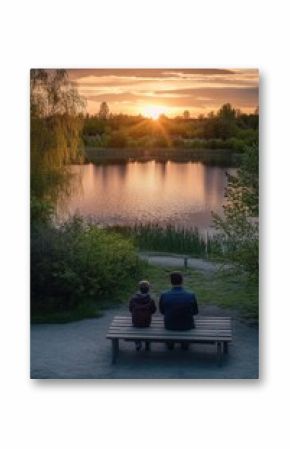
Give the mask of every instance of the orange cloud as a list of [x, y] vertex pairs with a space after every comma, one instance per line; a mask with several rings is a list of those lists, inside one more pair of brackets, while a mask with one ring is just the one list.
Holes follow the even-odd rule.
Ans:
[[102, 101], [108, 102], [111, 111], [115, 113], [121, 113], [139, 114], [146, 104], [152, 104], [166, 107], [169, 115], [175, 115], [187, 108], [194, 115], [204, 111], [217, 110], [224, 102], [230, 102], [236, 107], [248, 112], [256, 108], [258, 102], [259, 73], [257, 69], [174, 69], [166, 68], [164, 69], [68, 69], [69, 76], [81, 95], [87, 99], [87, 109], [89, 113], [95, 113], [99, 110], [99, 106]]

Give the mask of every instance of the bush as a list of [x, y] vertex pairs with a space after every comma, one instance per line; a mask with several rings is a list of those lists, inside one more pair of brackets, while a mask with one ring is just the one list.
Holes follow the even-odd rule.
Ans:
[[224, 143], [226, 142], [221, 139], [209, 139], [207, 142], [207, 148], [210, 149], [227, 149], [227, 145]]
[[257, 144], [250, 147], [246, 147], [242, 155], [241, 165], [236, 176], [228, 175], [228, 183], [225, 194], [227, 199], [224, 209], [224, 213], [223, 217], [213, 213], [214, 223], [217, 230], [224, 245], [225, 255], [239, 267], [249, 274], [250, 277], [257, 282], [259, 274], [259, 215], [259, 178], [258, 174], [259, 166], [259, 150]]
[[83, 138], [84, 143], [86, 146], [97, 147], [101, 147], [103, 144], [103, 140], [101, 136], [96, 136], [84, 135]]
[[74, 310], [84, 306], [84, 303], [93, 303], [97, 304], [107, 300], [113, 301], [119, 295], [140, 275], [141, 265], [132, 242], [116, 233], [98, 228], [97, 226], [85, 223], [79, 219], [75, 219], [58, 228], [48, 224], [43, 224], [33, 228], [31, 242], [31, 296], [32, 314]]
[[109, 137], [109, 139], [107, 143], [108, 147], [117, 148], [123, 148], [127, 146], [127, 136], [121, 131], [113, 131]]
[[228, 148], [236, 152], [243, 152], [246, 146], [246, 142], [238, 138], [234, 137], [232, 137], [225, 142], [227, 142]]
[[248, 145], [251, 145], [257, 142], [258, 140], [258, 130], [252, 129], [247, 129], [243, 130], [239, 130], [237, 137], [242, 140]]
[[43, 200], [43, 201], [39, 200], [38, 198], [33, 195], [31, 197], [30, 205], [31, 219], [31, 223], [32, 227], [39, 223], [47, 223], [50, 221], [53, 214], [53, 206], [51, 202]]

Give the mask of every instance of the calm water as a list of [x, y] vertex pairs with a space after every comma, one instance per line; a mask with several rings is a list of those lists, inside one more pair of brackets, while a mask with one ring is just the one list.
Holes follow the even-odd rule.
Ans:
[[189, 228], [196, 226], [202, 231], [208, 229], [212, 223], [211, 216], [211, 211], [222, 212], [222, 205], [224, 201], [224, 191], [227, 181], [225, 172], [233, 170], [214, 166], [207, 166], [202, 163], [196, 162], [178, 163], [169, 161], [165, 163], [152, 161], [144, 163], [135, 162], [119, 165], [101, 165], [97, 166], [93, 164], [72, 166], [71, 170], [76, 175], [73, 181], [71, 194], [68, 199], [60, 201], [58, 205], [58, 217], [62, 220], [76, 213], [82, 216], [91, 218], [96, 222], [108, 224], [131, 224], [137, 222], [148, 222], [171, 223]]

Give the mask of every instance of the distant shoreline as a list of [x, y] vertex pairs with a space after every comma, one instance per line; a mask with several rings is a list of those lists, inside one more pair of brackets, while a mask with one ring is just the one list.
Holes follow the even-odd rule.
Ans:
[[235, 166], [239, 165], [240, 157], [240, 153], [235, 153], [231, 150], [227, 149], [199, 149], [177, 148], [170, 147], [168, 148], [146, 148], [142, 147], [136, 148], [107, 148], [85, 147], [85, 163], [93, 163], [97, 164], [104, 163], [147, 162], [153, 160], [160, 162], [165, 162], [169, 161], [176, 162], [201, 162], [209, 164], [215, 164], [228, 166], [229, 164]]

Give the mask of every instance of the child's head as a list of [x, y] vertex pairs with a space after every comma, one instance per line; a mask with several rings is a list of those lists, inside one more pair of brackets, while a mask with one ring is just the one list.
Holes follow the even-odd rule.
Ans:
[[141, 293], [148, 293], [150, 288], [150, 285], [148, 281], [147, 280], [143, 280], [139, 282], [139, 289]]

